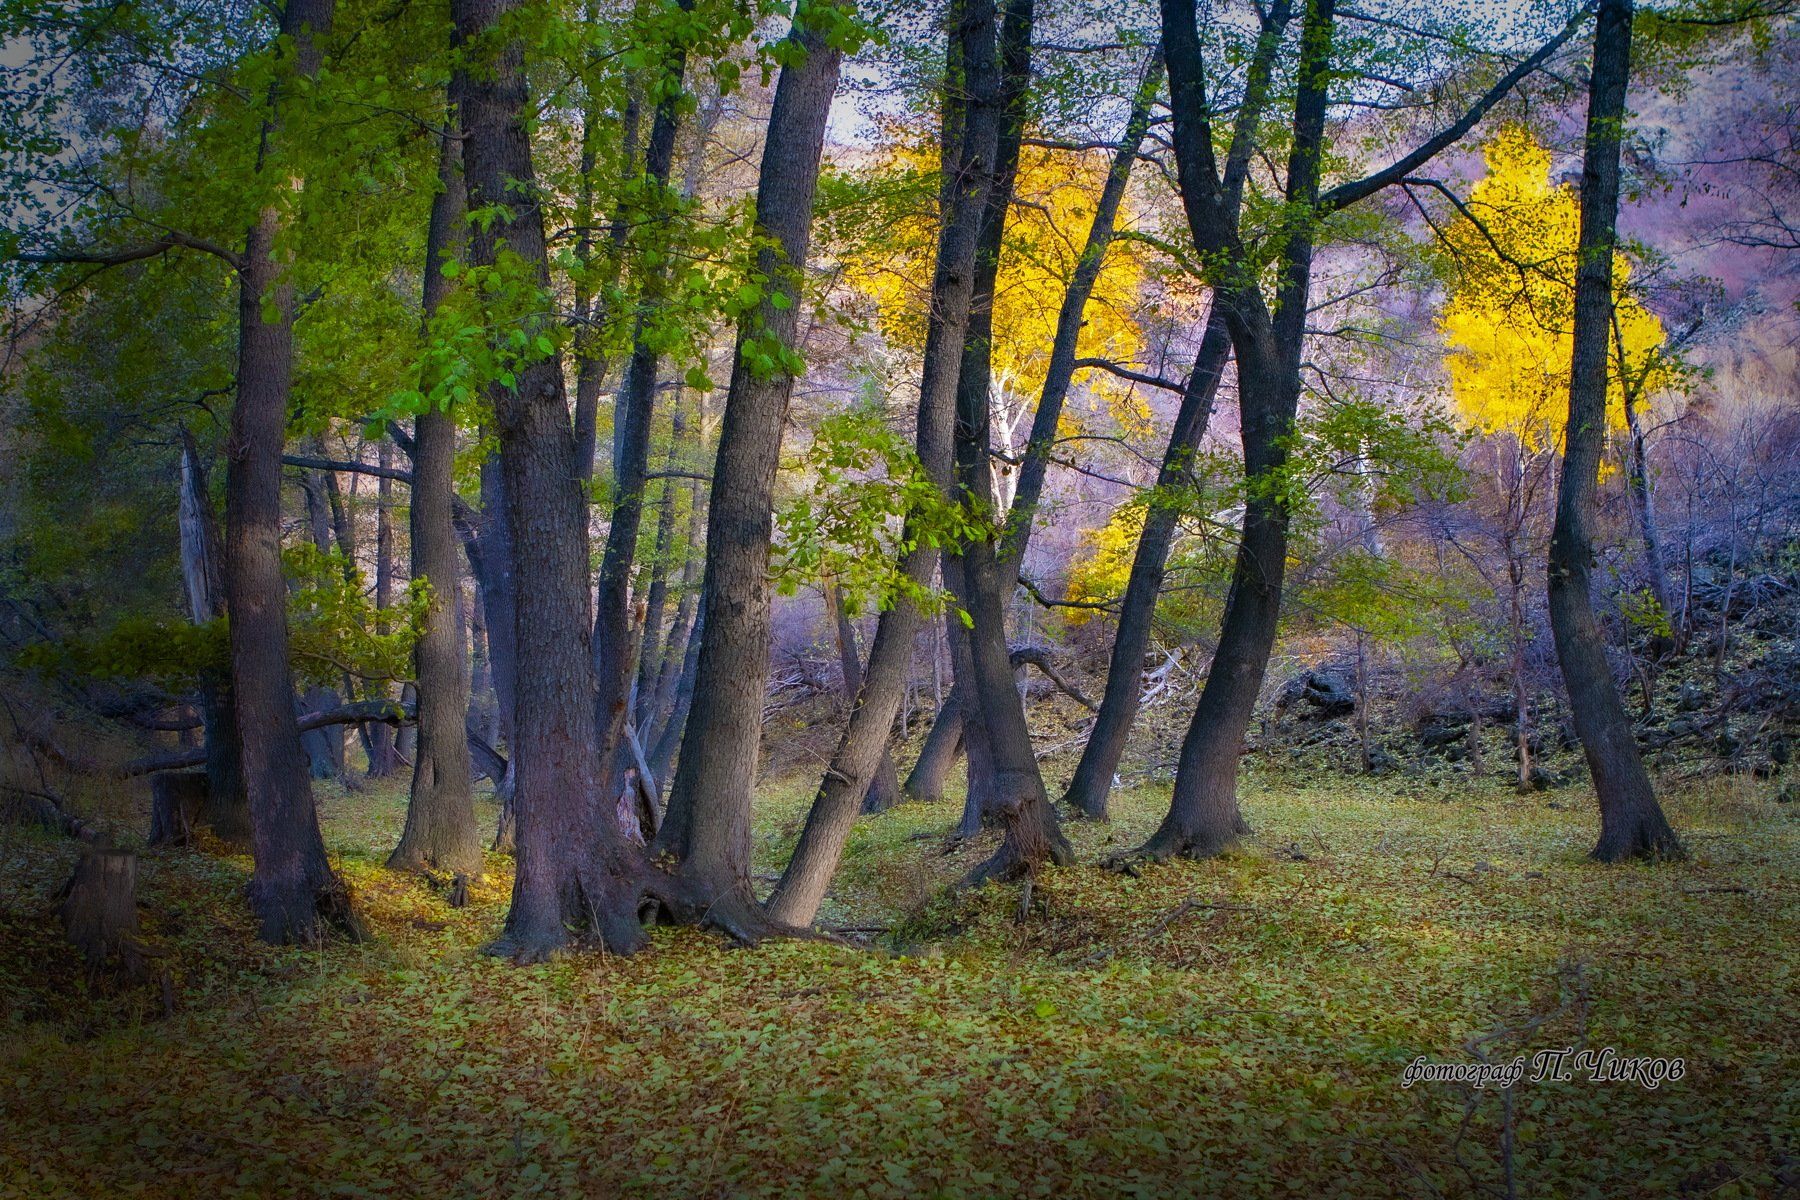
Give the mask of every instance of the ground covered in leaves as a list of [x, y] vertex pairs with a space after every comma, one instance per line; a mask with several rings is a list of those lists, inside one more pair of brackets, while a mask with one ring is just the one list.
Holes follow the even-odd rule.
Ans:
[[[184, 850], [147, 852], [140, 865], [143, 926], [169, 977], [140, 987], [90, 987], [59, 938], [51, 897], [73, 862], [73, 844], [17, 829], [0, 830], [0, 1195], [1301, 1196], [1767, 1196], [1800, 1191], [1800, 805], [1779, 802], [1775, 783], [1715, 778], [1669, 797], [1694, 858], [1662, 868], [1590, 866], [1591, 798], [1575, 787], [1526, 798], [1476, 785], [1256, 774], [1244, 797], [1257, 836], [1232, 858], [1119, 875], [1091, 866], [1051, 872], [1032, 888], [945, 894], [982, 847], [944, 852], [952, 806], [909, 806], [859, 825], [826, 920], [867, 945], [809, 942], [733, 950], [705, 932], [657, 930], [650, 951], [627, 960], [586, 955], [523, 970], [480, 954], [503, 920], [511, 865], [500, 857], [460, 911], [429, 883], [380, 868], [402, 821], [404, 787], [322, 791], [327, 837], [373, 926], [368, 944], [280, 950], [258, 946], [239, 894], [249, 861]], [[1499, 1062], [1562, 1045], [1683, 1058], [1686, 1075], [1652, 1090], [1628, 1082], [1524, 1081], [1511, 1093], [1401, 1080], [1414, 1059]], [[1118, 797], [1115, 824], [1072, 831], [1086, 863], [1128, 846], [1154, 826], [1167, 792], [1146, 789]], [[810, 784], [770, 787], [758, 810], [758, 870], [771, 877], [797, 832]]]

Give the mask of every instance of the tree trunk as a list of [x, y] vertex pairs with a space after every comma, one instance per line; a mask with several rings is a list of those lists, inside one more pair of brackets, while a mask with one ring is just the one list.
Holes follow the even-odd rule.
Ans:
[[142, 976], [143, 964], [137, 939], [136, 886], [136, 856], [132, 852], [112, 847], [103, 837], [84, 846], [60, 907], [60, 917], [68, 940], [81, 952], [89, 974], [100, 972], [114, 959], [127, 979]]
[[655, 779], [662, 784], [671, 778], [670, 769], [681, 743], [693, 699], [699, 654], [702, 643], [702, 630], [696, 622], [688, 635], [683, 652], [682, 667], [673, 673], [667, 714], [660, 725], [649, 756], [649, 764]]
[[1658, 804], [1612, 675], [1601, 630], [1592, 610], [1590, 573], [1593, 551], [1590, 529], [1604, 436], [1621, 143], [1630, 60], [1632, 5], [1630, 0], [1601, 0], [1598, 10], [1584, 157], [1568, 422], [1556, 516], [1549, 554], [1548, 588], [1551, 625], [1575, 721], [1599, 800], [1602, 832], [1591, 856], [1602, 862], [1680, 857], [1683, 849]]
[[209, 791], [208, 777], [203, 773], [181, 772], [160, 772], [151, 776], [152, 802], [152, 820], [145, 846], [154, 847], [168, 845], [183, 846], [191, 844], [193, 826], [200, 819]]
[[[415, 870], [428, 866], [473, 878], [481, 876], [483, 859], [473, 800], [467, 732], [468, 695], [457, 615], [459, 604], [458, 540], [452, 517], [456, 431], [455, 415], [428, 402], [415, 418], [410, 520], [412, 578], [428, 583], [431, 598], [413, 654], [417, 689], [417, 738], [407, 816], [402, 836], [387, 865], [394, 869]], [[432, 202], [427, 235], [423, 303], [425, 328], [451, 288], [441, 268], [457, 258], [465, 220], [466, 204], [456, 139], [445, 137], [440, 146], [439, 189]], [[420, 389], [428, 394], [434, 381], [424, 380]]]
[[[972, 619], [969, 636], [974, 685], [964, 700], [976, 700], [975, 711], [965, 710], [965, 728], [975, 721], [983, 722], [993, 765], [994, 794], [990, 811], [1004, 829], [1004, 841], [994, 857], [976, 869], [971, 879], [1007, 879], [1032, 875], [1045, 861], [1068, 862], [1072, 855], [1047, 796], [1009, 656], [1005, 616], [1006, 600], [1017, 573], [1017, 558], [1003, 568], [996, 539], [977, 536], [962, 547], [960, 570], [949, 573], [954, 586], [960, 576], [959, 600]], [[955, 446], [958, 486], [972, 516], [990, 512], [994, 496], [990, 457], [993, 304], [1006, 221], [1016, 177], [1030, 76], [1030, 42], [1034, 13], [1033, 0], [1004, 0], [1000, 44], [1002, 126], [997, 141], [994, 176], [983, 205], [967, 335], [963, 341], [956, 401]]]
[[[858, 644], [854, 622], [846, 608], [841, 590], [834, 581], [828, 581], [824, 589], [827, 607], [833, 617], [846, 702], [853, 706], [862, 685], [861, 653]], [[901, 801], [899, 780], [890, 750], [884, 747], [863, 801], [863, 813], [884, 812]]]
[[[599, 789], [589, 602], [587, 504], [576, 470], [576, 453], [561, 365], [554, 355], [520, 362], [514, 388], [496, 384], [490, 391], [500, 449], [500, 469], [507, 501], [502, 515], [513, 545], [516, 670], [511, 750], [517, 830], [517, 873], [505, 930], [489, 950], [523, 961], [541, 960], [569, 944], [572, 930], [598, 938], [610, 952], [630, 952], [644, 939], [637, 912], [642, 862], [622, 837], [615, 808]], [[542, 212], [526, 122], [534, 117], [521, 45], [516, 40], [496, 48], [492, 58], [454, 76], [452, 98], [462, 119], [464, 172], [470, 208], [504, 208], [506, 216], [477, 231], [471, 242], [471, 263], [491, 267], [503, 252], [531, 271], [536, 288], [548, 293], [550, 285]], [[513, 12], [517, 0], [452, 0], [452, 18], [464, 46], [491, 44], [490, 32]]]
[[[633, 720], [639, 730], [645, 730], [652, 718], [657, 678], [663, 666], [666, 647], [663, 638], [663, 623], [668, 601], [670, 562], [675, 525], [677, 488], [673, 477], [665, 477], [661, 486], [646, 602], [636, 687], [636, 701]], [[685, 406], [679, 396], [672, 410], [672, 432], [665, 459], [665, 473], [673, 470], [685, 446], [687, 426]]]
[[[808, 23], [805, 8], [789, 37], [792, 56], [780, 74], [766, 136], [756, 198], [757, 270], [768, 279], [761, 302], [741, 319], [714, 475], [701, 603], [704, 627], [697, 665], [693, 705], [656, 850], [674, 857], [674, 868], [658, 890], [665, 907], [676, 920], [703, 921], [741, 938], [754, 938], [768, 926], [753, 898], [749, 877], [750, 805], [760, 744], [771, 631], [768, 569], [774, 480], [798, 360], [797, 321], [826, 121], [838, 78], [842, 54], [835, 38]], [[778, 360], [767, 366], [755, 361], [772, 355]]]
[[[281, 555], [281, 458], [293, 367], [294, 287], [276, 253], [282, 236], [280, 208], [266, 207], [248, 233], [240, 270], [237, 400], [232, 413], [227, 491], [226, 574], [232, 681], [240, 740], [240, 754], [250, 812], [254, 868], [248, 892], [264, 940], [276, 943], [317, 940], [328, 923], [358, 932], [347, 893], [331, 868], [321, 835], [295, 715]], [[292, 0], [283, 10], [281, 29], [296, 45], [295, 69], [302, 77], [317, 74], [321, 54], [314, 39], [329, 32], [333, 0]], [[264, 134], [274, 136], [276, 123], [271, 117]]]
[[[679, 586], [680, 596], [671, 628], [658, 665], [649, 708], [641, 726], [652, 743], [659, 741], [674, 709], [676, 689], [686, 663], [690, 646], [695, 645], [695, 623], [699, 605], [699, 589], [703, 559], [702, 545], [706, 518], [706, 492], [699, 480], [688, 487], [689, 506]], [[704, 431], [705, 403], [702, 397], [697, 399], [695, 439], [701, 441]]]
[[963, 731], [961, 697], [954, 683], [937, 711], [920, 752], [905, 782], [904, 791], [909, 800], [935, 804], [943, 799], [949, 775], [963, 749]]
[[[618, 766], [630, 709], [631, 684], [637, 670], [640, 626], [630, 603], [630, 585], [642, 515], [660, 358], [654, 336], [666, 285], [666, 268], [646, 266], [634, 325], [632, 353], [615, 403], [616, 447], [612, 511], [599, 571], [592, 647], [598, 686], [596, 705], [603, 792], [618, 793]], [[645, 181], [650, 195], [664, 197], [672, 170], [686, 59], [678, 44], [663, 66], [662, 96], [654, 111], [645, 156]], [[659, 201], [658, 206], [633, 216], [641, 222], [666, 225], [668, 214]], [[684, 10], [691, 9], [691, 0], [678, 0]]]
[[1624, 407], [1629, 437], [1627, 481], [1635, 501], [1636, 516], [1645, 553], [1645, 563], [1653, 597], [1669, 630], [1667, 634], [1659, 632], [1652, 640], [1657, 652], [1680, 651], [1680, 640], [1676, 633], [1680, 626], [1664, 557], [1655, 503], [1655, 494], [1647, 463], [1647, 446], [1634, 389], [1628, 385], [1624, 390]]
[[498, 459], [489, 459], [480, 469], [482, 511], [480, 535], [475, 541], [465, 541], [485, 618], [488, 640], [488, 660], [496, 706], [496, 724], [510, 760], [506, 774], [494, 783], [501, 808], [492, 849], [511, 854], [516, 848], [516, 815], [513, 802], [516, 778], [514, 766], [517, 756], [515, 749], [517, 654], [517, 589], [505, 483]]
[[[375, 592], [374, 598], [378, 613], [383, 612], [391, 605], [394, 586], [392, 513], [392, 478], [383, 475], [377, 477]], [[367, 774], [370, 778], [385, 778], [398, 768], [396, 753], [396, 728], [384, 724], [373, 724], [364, 727], [369, 759]], [[378, 465], [384, 469], [392, 467], [392, 444], [383, 438], [378, 447]], [[391, 698], [391, 687], [385, 683], [373, 683], [368, 691], [371, 699]], [[389, 633], [388, 622], [378, 615], [377, 628], [380, 633]], [[456, 546], [452, 529], [452, 550]]]
[[1149, 645], [1154, 614], [1180, 518], [1179, 495], [1193, 486], [1192, 463], [1209, 424], [1220, 379], [1230, 354], [1230, 337], [1221, 306], [1213, 304], [1158, 476], [1156, 490], [1147, 510], [1120, 611], [1101, 708], [1063, 800], [1073, 810], [1091, 819], [1106, 820], [1108, 795], [1140, 703], [1144, 657]]
[[[207, 790], [200, 818], [222, 841], [246, 846], [250, 839], [250, 820], [241, 766], [235, 712], [230, 689], [229, 664], [222, 669], [210, 667], [199, 674], [199, 697], [205, 739]], [[203, 624], [225, 616], [224, 554], [206, 480], [206, 470], [191, 436], [184, 431], [179, 522], [183, 565], [193, 622]]]
[[[952, 13], [945, 86], [943, 161], [955, 167], [944, 172], [939, 241], [929, 310], [915, 442], [922, 469], [946, 494], [951, 484], [956, 384], [961, 342], [966, 332], [983, 208], [991, 180], [998, 133], [999, 99], [995, 68], [993, 0], [959, 0]], [[903, 597], [880, 616], [859, 695], [810, 809], [797, 846], [766, 906], [769, 917], [782, 926], [806, 926], [815, 918], [893, 726], [922, 613]], [[937, 567], [937, 551], [922, 539], [908, 539], [916, 543], [899, 565], [906, 578], [921, 586], [928, 585]]]
[[[1287, 174], [1289, 207], [1307, 215], [1290, 219], [1280, 254], [1276, 302], [1272, 313], [1244, 263], [1224, 261], [1215, 277], [1215, 302], [1225, 311], [1237, 359], [1245, 477], [1248, 487], [1242, 530], [1217, 651], [1181, 749], [1169, 814], [1138, 854], [1153, 858], [1216, 855], [1248, 830], [1236, 800], [1236, 775], [1242, 744], [1276, 638], [1292, 508], [1274, 484], [1285, 466], [1299, 399], [1301, 362], [1313, 251], [1311, 210], [1317, 198], [1334, 10], [1333, 0], [1311, 0], [1304, 25]], [[1235, 139], [1223, 182], [1214, 173], [1201, 54], [1193, 7], [1178, 0], [1162, 0], [1165, 60], [1169, 70], [1179, 177], [1190, 229], [1200, 252], [1239, 255], [1232, 167], [1249, 156], [1245, 132]]]

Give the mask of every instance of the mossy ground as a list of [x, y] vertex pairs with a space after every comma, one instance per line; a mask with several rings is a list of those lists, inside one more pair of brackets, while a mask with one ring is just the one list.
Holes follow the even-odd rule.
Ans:
[[[248, 860], [177, 850], [143, 856], [140, 893], [146, 938], [163, 947], [176, 1007], [166, 1014], [161, 986], [89, 988], [59, 937], [50, 897], [74, 858], [71, 844], [14, 829], [0, 832], [1, 1192], [6, 1195], [1317, 1196], [1505, 1195], [1507, 1130], [1517, 1196], [1775, 1195], [1800, 1187], [1799, 814], [1765, 783], [1727, 779], [1691, 785], [1667, 799], [1694, 857], [1660, 868], [1591, 866], [1592, 800], [1576, 787], [1528, 798], [1478, 784], [1426, 790], [1415, 782], [1282, 773], [1251, 768], [1243, 800], [1257, 835], [1226, 860], [1149, 868], [1137, 879], [1088, 866], [1048, 873], [1023, 909], [1018, 888], [945, 893], [984, 847], [943, 852], [954, 805], [908, 806], [858, 825], [826, 921], [885, 930], [869, 948], [815, 941], [734, 950], [710, 934], [661, 928], [633, 959], [583, 955], [523, 970], [479, 953], [504, 916], [511, 864], [495, 857], [469, 908], [454, 911], [427, 882], [381, 869], [404, 813], [404, 785], [320, 789], [327, 838], [375, 931], [369, 943], [294, 950], [258, 946], [239, 894]], [[1400, 1081], [1414, 1057], [1467, 1062], [1471, 1038], [1534, 1023], [1480, 1047], [1494, 1060], [1566, 1044], [1685, 1059], [1686, 1077], [1650, 1091], [1629, 1083], [1524, 1082], [1508, 1119], [1499, 1093]], [[1144, 788], [1115, 798], [1115, 823], [1071, 830], [1085, 863], [1134, 845], [1159, 819], [1167, 790]], [[770, 785], [758, 805], [758, 872], [774, 873], [798, 829], [813, 781]]]

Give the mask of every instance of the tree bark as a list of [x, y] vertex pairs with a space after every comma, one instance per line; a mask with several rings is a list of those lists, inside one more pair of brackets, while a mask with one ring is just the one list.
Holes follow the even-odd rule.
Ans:
[[1106, 820], [1108, 795], [1139, 707], [1144, 655], [1148, 648], [1155, 609], [1182, 511], [1176, 496], [1193, 485], [1192, 462], [1210, 422], [1219, 382], [1230, 353], [1230, 337], [1221, 308], [1215, 304], [1208, 318], [1194, 366], [1187, 383], [1144, 522], [1120, 610], [1101, 707], [1063, 800], [1070, 808], [1091, 819]]
[[[1162, 64], [1158, 55], [1145, 68], [1119, 145], [1113, 158], [1078, 265], [1061, 302], [1049, 366], [1020, 466], [1017, 486], [1008, 512], [1006, 541], [1001, 561], [1007, 593], [1015, 586], [1034, 524], [1061, 415], [1072, 380], [1085, 312], [1116, 230], [1117, 215], [1149, 125], [1150, 111], [1161, 88]], [[939, 707], [921, 754], [906, 782], [906, 794], [913, 799], [934, 802], [942, 798], [946, 778], [963, 746], [963, 693], [953, 688], [952, 698]], [[979, 785], [966, 796], [961, 835], [970, 837], [978, 828], [986, 800]], [[982, 747], [970, 773], [977, 779], [992, 778], [992, 765]]]
[[[521, 362], [514, 387], [491, 386], [516, 588], [514, 622], [517, 661], [511, 750], [517, 830], [515, 886], [503, 934], [489, 949], [521, 961], [538, 961], [569, 945], [572, 931], [596, 938], [611, 952], [631, 952], [644, 940], [637, 913], [642, 863], [622, 836], [615, 807], [599, 790], [589, 603], [587, 515], [560, 361], [553, 355]], [[526, 122], [534, 117], [521, 44], [512, 40], [452, 78], [453, 100], [462, 119], [464, 171], [470, 208], [504, 208], [505, 216], [478, 231], [471, 241], [471, 263], [486, 268], [504, 256], [524, 266], [538, 290], [550, 291], [543, 218]], [[516, 7], [516, 0], [452, 0], [452, 18], [464, 46], [492, 45], [491, 33]]]
[[[474, 807], [466, 725], [469, 701], [457, 615], [459, 600], [458, 540], [451, 513], [457, 420], [451, 412], [428, 402], [415, 419], [410, 521], [412, 576], [430, 586], [430, 601], [413, 654], [417, 687], [417, 737], [407, 816], [402, 836], [387, 865], [393, 869], [416, 870], [428, 866], [478, 879], [484, 863]], [[442, 268], [457, 257], [466, 207], [457, 140], [445, 136], [440, 147], [439, 186], [430, 210], [424, 272], [423, 308], [425, 328], [451, 288]], [[428, 393], [434, 381], [426, 380], [421, 390]]]
[[[597, 681], [596, 708], [603, 791], [616, 796], [625, 725], [630, 716], [630, 688], [637, 669], [640, 626], [631, 608], [630, 587], [647, 483], [652, 418], [661, 358], [653, 336], [666, 285], [666, 268], [651, 265], [645, 269], [634, 326], [632, 351], [615, 405], [617, 429], [612, 511], [600, 566], [592, 647]], [[652, 195], [664, 197], [673, 165], [686, 56], [678, 46], [664, 65], [663, 96], [655, 108], [645, 154], [645, 177]], [[640, 221], [667, 225], [667, 213], [661, 208], [633, 215]], [[677, 0], [684, 10], [691, 10], [691, 0]]]
[[67, 939], [81, 952], [89, 974], [99, 972], [115, 959], [124, 976], [134, 978], [143, 973], [136, 908], [136, 854], [112, 847], [103, 837], [84, 846], [60, 907], [60, 915]]
[[841, 48], [807, 20], [810, 11], [803, 6], [789, 35], [793, 56], [780, 74], [766, 136], [756, 198], [757, 271], [768, 279], [761, 302], [741, 318], [713, 483], [701, 604], [704, 627], [696, 670], [694, 699], [657, 849], [675, 861], [657, 894], [676, 920], [705, 922], [747, 940], [768, 929], [752, 893], [749, 874], [750, 808], [760, 741], [771, 632], [768, 568], [774, 480], [798, 360], [797, 324], [825, 126], [841, 65]]
[[[993, 764], [994, 792], [989, 810], [1005, 832], [1000, 849], [972, 873], [971, 880], [1029, 877], [1045, 862], [1067, 863], [1073, 855], [1059, 828], [1039, 770], [1010, 660], [1004, 611], [1016, 563], [1002, 567], [998, 539], [977, 536], [963, 546], [958, 570], [946, 573], [971, 621], [969, 635], [973, 686], [964, 696], [977, 707], [965, 710], [965, 730], [976, 720], [983, 724]], [[996, 145], [995, 170], [982, 210], [967, 335], [963, 341], [956, 397], [955, 447], [957, 482], [963, 502], [975, 517], [993, 512], [994, 494], [990, 462], [991, 403], [990, 399], [993, 308], [1005, 224], [1016, 177], [1030, 76], [1030, 43], [1034, 14], [1034, 0], [1003, 0], [999, 54], [1002, 121]]]
[[[940, 231], [924, 351], [915, 445], [922, 469], [947, 494], [952, 481], [956, 380], [973, 287], [982, 211], [992, 178], [1001, 110], [995, 56], [993, 0], [960, 0], [953, 9], [947, 54]], [[893, 725], [910, 664], [912, 646], [924, 614], [903, 597], [881, 615], [856, 702], [811, 807], [795, 850], [767, 904], [768, 917], [783, 926], [808, 926], [816, 916]], [[900, 563], [902, 574], [921, 587], [928, 586], [938, 565], [937, 549], [914, 537], [915, 544]]]
[[1592, 519], [1604, 435], [1621, 144], [1630, 64], [1632, 0], [1599, 0], [1590, 86], [1582, 185], [1568, 421], [1556, 515], [1549, 553], [1548, 589], [1551, 626], [1575, 721], [1599, 801], [1602, 832], [1591, 856], [1601, 862], [1682, 857], [1682, 847], [1659, 806], [1614, 682], [1602, 634], [1591, 605]]
[[[391, 606], [394, 587], [392, 514], [392, 479], [388, 475], [377, 476], [375, 587], [374, 599], [378, 615]], [[384, 778], [399, 768], [396, 753], [396, 730], [384, 724], [364, 726], [368, 755], [368, 778]], [[378, 446], [378, 466], [385, 470], [391, 468], [392, 445], [384, 438]], [[376, 699], [391, 698], [391, 686], [378, 681], [370, 686], [369, 697]], [[377, 628], [382, 634], [389, 632], [387, 619], [377, 615]]]
[[[827, 607], [833, 618], [843, 684], [846, 700], [853, 706], [862, 684], [862, 659], [854, 622], [846, 608], [841, 590], [834, 581], [828, 581], [824, 589]], [[884, 746], [874, 775], [864, 796], [862, 812], [871, 814], [885, 811], [900, 802], [902, 797], [897, 772], [890, 750]]]
[[[675, 525], [677, 488], [674, 478], [663, 479], [660, 491], [641, 642], [633, 720], [640, 731], [646, 730], [653, 713], [657, 677], [663, 669], [666, 646], [662, 637], [664, 617], [668, 602], [670, 562]], [[672, 410], [672, 432], [665, 458], [665, 471], [673, 470], [685, 447], [687, 430], [686, 407], [679, 396]]]
[[[233, 695], [236, 703], [241, 760], [250, 812], [254, 867], [248, 891], [263, 940], [276, 943], [316, 941], [330, 924], [358, 933], [346, 890], [332, 870], [323, 844], [295, 714], [281, 555], [281, 457], [293, 367], [294, 289], [283, 264], [276, 256], [283, 217], [274, 205], [264, 209], [248, 233], [240, 271], [237, 401], [232, 413], [227, 491], [226, 576]], [[309, 78], [317, 73], [321, 56], [316, 40], [330, 32], [333, 0], [289, 0], [280, 27], [296, 46], [295, 71]], [[277, 135], [273, 117], [265, 126], [265, 137]]]
[[693, 698], [702, 634], [696, 617], [696, 624], [689, 633], [684, 648], [681, 668], [671, 674], [670, 696], [667, 713], [659, 727], [649, 755], [649, 762], [654, 778], [661, 783], [670, 779], [670, 767], [681, 744]]
[[1278, 487], [1297, 413], [1321, 153], [1335, 0], [1310, 0], [1304, 24], [1287, 175], [1290, 217], [1280, 249], [1276, 302], [1272, 313], [1255, 283], [1237, 229], [1234, 167], [1249, 156], [1246, 138], [1235, 139], [1223, 180], [1216, 171], [1195, 13], [1191, 2], [1163, 0], [1164, 53], [1169, 72], [1178, 171], [1189, 228], [1202, 255], [1220, 255], [1214, 298], [1226, 315], [1236, 354], [1247, 495], [1243, 525], [1217, 651], [1181, 749], [1169, 812], [1138, 856], [1154, 858], [1210, 856], [1226, 849], [1248, 830], [1236, 802], [1236, 774], [1245, 731], [1258, 696], [1275, 639], [1286, 563], [1291, 507]]
[[[222, 669], [210, 668], [200, 673], [199, 688], [206, 754], [207, 790], [200, 817], [222, 841], [246, 846], [250, 839], [250, 821], [241, 765], [235, 709], [230, 690], [229, 664]], [[179, 522], [184, 572], [193, 622], [201, 625], [226, 615], [225, 558], [206, 480], [206, 470], [191, 436], [184, 431]]]

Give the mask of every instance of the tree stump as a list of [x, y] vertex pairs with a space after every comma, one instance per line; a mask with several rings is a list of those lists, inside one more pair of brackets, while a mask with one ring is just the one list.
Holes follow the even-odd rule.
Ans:
[[136, 857], [133, 852], [114, 848], [102, 839], [86, 846], [65, 892], [60, 914], [67, 938], [81, 952], [90, 972], [99, 972], [115, 959], [124, 975], [134, 978], [142, 976], [144, 967], [142, 949], [137, 940], [136, 889]]
[[163, 772], [151, 776], [152, 798], [152, 822], [146, 845], [152, 846], [174, 845], [183, 846], [191, 843], [194, 825], [198, 819], [208, 796], [207, 778], [203, 772]]

